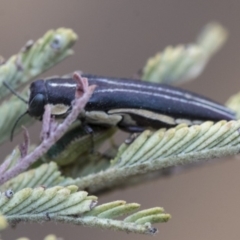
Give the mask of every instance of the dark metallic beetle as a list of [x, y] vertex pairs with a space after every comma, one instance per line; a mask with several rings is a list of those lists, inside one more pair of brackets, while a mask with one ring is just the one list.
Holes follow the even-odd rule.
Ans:
[[[229, 109], [218, 103], [199, 95], [177, 88], [166, 85], [145, 82], [143, 81], [128, 79], [110, 78], [88, 75], [81, 75], [87, 77], [90, 85], [95, 85], [97, 86], [93, 94], [85, 108], [85, 112], [81, 118], [89, 125], [93, 124], [97, 125], [112, 126], [116, 125], [120, 128], [129, 132], [139, 132], [149, 127], [154, 128], [167, 127], [171, 127], [181, 123], [186, 123], [189, 125], [198, 124], [206, 120], [218, 121], [221, 120], [231, 120], [235, 119], [235, 114]], [[71, 102], [75, 99], [76, 83], [72, 78], [53, 78], [45, 80], [37, 80], [31, 84], [29, 101], [28, 114], [34, 117], [41, 118], [43, 114], [45, 105], [50, 103], [52, 115], [62, 118], [66, 116], [71, 110]]]

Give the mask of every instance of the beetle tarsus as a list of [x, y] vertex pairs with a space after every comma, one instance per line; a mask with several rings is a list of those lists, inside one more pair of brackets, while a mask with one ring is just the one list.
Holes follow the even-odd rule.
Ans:
[[125, 143], [129, 145], [130, 144], [138, 137], [140, 133], [133, 133], [129, 135], [129, 136], [125, 141]]
[[83, 129], [86, 133], [90, 135], [91, 139], [91, 151], [89, 152], [94, 153], [94, 133], [93, 129], [89, 125], [82, 121], [82, 125]]

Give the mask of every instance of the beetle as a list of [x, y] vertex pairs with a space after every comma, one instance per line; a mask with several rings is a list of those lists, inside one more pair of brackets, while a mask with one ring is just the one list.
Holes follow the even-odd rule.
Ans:
[[[188, 125], [198, 124], [207, 120], [215, 121], [224, 120], [235, 120], [235, 113], [226, 107], [216, 102], [197, 94], [175, 87], [162, 84], [152, 83], [132, 79], [103, 77], [86, 74], [82, 74], [82, 77], [87, 77], [90, 85], [94, 84], [96, 87], [89, 101], [85, 107], [85, 111], [78, 117], [87, 125], [117, 126], [121, 129], [128, 132], [140, 132], [148, 128], [152, 128], [157, 129], [163, 127], [169, 128], [181, 123], [185, 123]], [[63, 118], [72, 110], [71, 102], [75, 99], [76, 83], [74, 79], [70, 77], [62, 78], [58, 77], [54, 77], [46, 80], [40, 79], [33, 82], [30, 86], [30, 94], [27, 113], [36, 118], [41, 119], [44, 112], [44, 106], [48, 103], [51, 107], [51, 114], [59, 118]]]

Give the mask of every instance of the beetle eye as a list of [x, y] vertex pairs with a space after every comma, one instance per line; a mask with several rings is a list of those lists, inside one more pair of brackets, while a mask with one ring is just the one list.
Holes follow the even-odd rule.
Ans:
[[45, 96], [44, 95], [39, 93], [40, 94], [38, 94], [33, 98], [29, 104], [29, 110], [28, 108], [29, 115], [33, 116], [38, 117], [42, 116], [44, 112], [45, 98]]

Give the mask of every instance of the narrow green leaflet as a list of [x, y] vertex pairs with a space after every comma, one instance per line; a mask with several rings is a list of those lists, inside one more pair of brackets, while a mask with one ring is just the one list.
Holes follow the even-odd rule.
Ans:
[[0, 216], [0, 231], [1, 231], [7, 227], [8, 225], [8, 224], [5, 217], [1, 215]]

